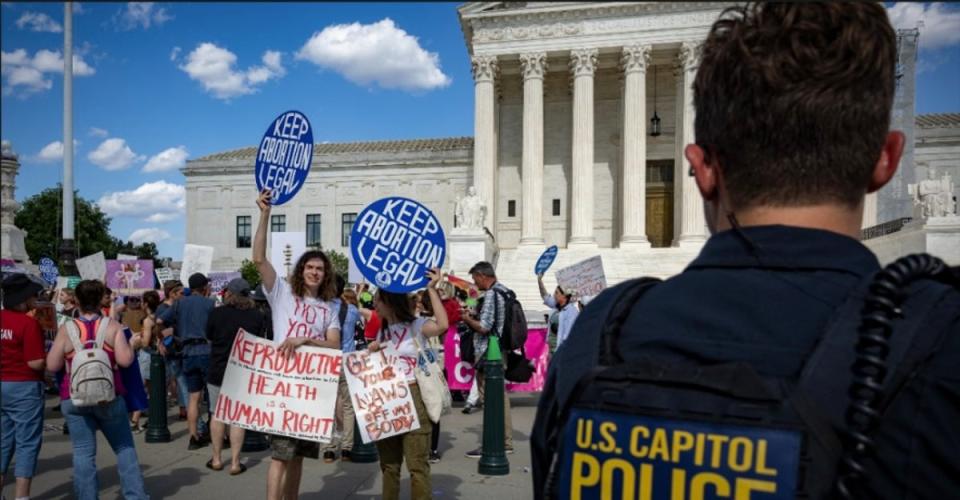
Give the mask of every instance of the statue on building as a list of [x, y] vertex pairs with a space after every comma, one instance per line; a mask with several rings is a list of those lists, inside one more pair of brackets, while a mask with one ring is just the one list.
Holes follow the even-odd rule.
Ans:
[[464, 229], [482, 230], [484, 226], [484, 221], [487, 210], [487, 208], [484, 202], [477, 193], [475, 186], [468, 187], [467, 196], [462, 198], [458, 197], [455, 205], [456, 227]]
[[931, 167], [928, 171], [928, 179], [923, 180], [916, 184], [908, 185], [908, 192], [913, 197], [914, 205], [919, 207], [920, 216], [924, 218], [950, 216], [956, 214], [956, 203], [953, 196], [955, 186], [949, 173], [944, 174], [941, 178], [937, 179], [936, 170]]

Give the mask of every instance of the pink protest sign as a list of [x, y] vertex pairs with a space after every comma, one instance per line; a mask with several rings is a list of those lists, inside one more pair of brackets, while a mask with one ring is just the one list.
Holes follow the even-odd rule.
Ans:
[[[509, 392], [538, 392], [542, 390], [546, 378], [548, 361], [548, 347], [546, 341], [547, 329], [529, 329], [525, 349], [527, 358], [533, 361], [535, 366], [535, 373], [528, 383], [517, 383], [507, 382], [506, 387]], [[453, 390], [470, 390], [472, 384], [475, 371], [471, 365], [461, 360], [459, 348], [460, 340], [455, 327], [451, 327], [445, 336], [444, 349], [444, 361], [449, 388]]]
[[106, 285], [113, 290], [121, 294], [138, 294], [154, 288], [153, 260], [106, 260]]

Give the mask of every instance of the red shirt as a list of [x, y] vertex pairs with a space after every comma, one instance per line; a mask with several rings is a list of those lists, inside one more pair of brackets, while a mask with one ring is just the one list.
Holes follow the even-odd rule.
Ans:
[[45, 358], [44, 337], [39, 323], [33, 318], [24, 313], [5, 309], [0, 311], [0, 380], [10, 382], [33, 381], [43, 381], [43, 372], [31, 369], [26, 362]]
[[450, 326], [455, 326], [462, 319], [460, 303], [455, 299], [444, 299], [442, 304], [448, 317], [448, 322]]
[[376, 312], [373, 311], [370, 319], [366, 324], [364, 330], [364, 335], [367, 340], [371, 340], [376, 338], [381, 327], [381, 322]]

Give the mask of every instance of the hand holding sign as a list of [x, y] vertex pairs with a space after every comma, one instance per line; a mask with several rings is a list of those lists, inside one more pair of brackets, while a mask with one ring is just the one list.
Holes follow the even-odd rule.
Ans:
[[554, 245], [545, 250], [538, 259], [535, 265], [535, 275], [541, 276], [551, 267], [558, 253], [558, 247]]
[[366, 207], [359, 215], [351, 233], [351, 254], [362, 274], [380, 288], [396, 293], [407, 293], [421, 288], [427, 284], [427, 269], [442, 266], [445, 256], [445, 239], [444, 232], [437, 218], [428, 208], [414, 200], [400, 197], [379, 199]]
[[272, 193], [270, 189], [265, 188], [260, 191], [256, 201], [257, 205], [261, 212], [261, 215], [269, 215], [271, 208], [271, 203]]
[[306, 116], [297, 111], [289, 111], [282, 114], [272, 121], [262, 139], [258, 151], [255, 167], [255, 176], [258, 190], [271, 189], [276, 192], [271, 202], [280, 205], [292, 199], [304, 184], [312, 162], [313, 152], [313, 137], [312, 128]]

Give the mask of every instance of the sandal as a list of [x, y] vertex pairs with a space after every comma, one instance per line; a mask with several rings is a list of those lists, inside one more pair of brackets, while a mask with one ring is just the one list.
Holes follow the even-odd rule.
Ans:
[[241, 463], [236, 471], [231, 469], [230, 474], [232, 476], [238, 475], [243, 473], [248, 469], [245, 465]]
[[211, 469], [209, 470], [219, 471], [223, 470], [224, 467], [222, 463], [218, 466], [214, 466], [212, 458], [206, 463], [206, 468]]

